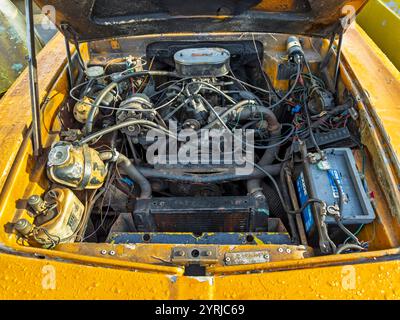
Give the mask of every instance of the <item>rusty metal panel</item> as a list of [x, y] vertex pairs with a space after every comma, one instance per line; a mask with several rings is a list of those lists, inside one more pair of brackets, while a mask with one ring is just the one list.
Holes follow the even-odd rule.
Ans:
[[150, 35], [156, 33], [176, 33], [255, 32], [293, 33], [313, 36], [328, 37], [332, 32], [341, 30], [348, 25], [340, 23], [340, 19], [348, 13], [349, 5], [356, 12], [365, 4], [367, 0], [254, 0], [239, 1], [225, 0], [204, 0], [198, 5], [194, 6], [189, 2], [172, 0], [160, 1], [135, 1], [134, 7], [131, 1], [115, 1], [91, 0], [70, 2], [61, 0], [36, 0], [39, 6], [48, 5], [54, 6], [57, 11], [57, 19], [56, 23], [60, 29], [62, 24], [69, 26], [64, 30], [69, 38], [77, 37], [79, 41], [88, 41], [129, 36]]

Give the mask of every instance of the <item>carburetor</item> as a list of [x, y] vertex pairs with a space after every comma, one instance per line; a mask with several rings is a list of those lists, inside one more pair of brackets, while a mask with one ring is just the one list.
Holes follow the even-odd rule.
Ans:
[[53, 147], [49, 153], [47, 165], [47, 173], [49, 178], [54, 182], [77, 190], [92, 189], [97, 189], [102, 186], [107, 174], [107, 167], [101, 159], [99, 154], [96, 150], [89, 147], [88, 145], [76, 146], [68, 142], [58, 142]]

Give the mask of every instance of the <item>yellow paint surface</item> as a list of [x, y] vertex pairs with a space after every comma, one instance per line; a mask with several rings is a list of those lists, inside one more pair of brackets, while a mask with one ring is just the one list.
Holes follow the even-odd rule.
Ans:
[[[28, 72], [27, 68], [10, 88], [0, 101], [0, 138], [2, 151], [0, 154], [0, 168], [2, 168], [0, 175], [0, 190], [2, 189], [13, 164], [18, 151], [26, 135], [27, 131], [31, 124], [31, 103], [29, 91]], [[44, 98], [48, 95], [51, 87], [62, 69], [65, 65], [66, 60], [64, 40], [62, 34], [57, 34], [38, 55], [39, 100], [43, 102]]]
[[[217, 275], [208, 277], [194, 278], [181, 276], [181, 269], [173, 267], [158, 268], [143, 264], [108, 260], [106, 264], [101, 258], [56, 251], [49, 252], [32, 248], [22, 248], [26, 252], [40, 251], [44, 255], [57, 260], [29, 258], [8, 254], [0, 254], [0, 298], [9, 299], [134, 299], [264, 299], [321, 299], [328, 298], [343, 299], [354, 298], [367, 299], [400, 298], [400, 261], [370, 263], [358, 265], [327, 267], [326, 260], [332, 263], [335, 257], [320, 257], [314, 266], [302, 260], [302, 270], [281, 271], [277, 268], [267, 274], [264, 267], [264, 273], [233, 275]], [[400, 100], [399, 77], [383, 55], [376, 50], [373, 43], [357, 27], [346, 34], [344, 56], [361, 85], [368, 91], [372, 106], [386, 129], [394, 148], [399, 151], [398, 123], [392, 117], [400, 115], [398, 105]], [[7, 173], [15, 158], [30, 119], [29, 96], [26, 75], [19, 79], [3, 102], [0, 117], [1, 128], [0, 135], [4, 150], [0, 157], [0, 165]], [[46, 48], [39, 62], [40, 70], [41, 98], [45, 96], [65, 62], [62, 39], [59, 38]], [[24, 158], [17, 172], [20, 179], [27, 179], [33, 169], [22, 165], [26, 163]], [[7, 207], [15, 207], [15, 202], [7, 201]], [[5, 173], [0, 181], [0, 187], [4, 185]], [[23, 192], [13, 183], [15, 192]], [[351, 257], [347, 256], [342, 259], [349, 259], [343, 263], [350, 263]]]
[[[400, 0], [370, 0], [357, 18], [358, 22], [368, 34], [389, 58], [398, 69], [400, 69], [400, 55], [399, 51], [400, 41]], [[397, 8], [397, 12], [398, 13], [393, 9]]]
[[81, 265], [38, 259], [26, 258], [4, 254], [0, 254], [0, 299], [372, 299], [400, 299], [400, 261], [381, 262], [370, 264], [353, 265], [257, 274], [249, 274], [233, 276], [191, 277], [155, 274]]
[[400, 156], [400, 72], [394, 67], [383, 53], [358, 25], [356, 25], [347, 31], [344, 38], [343, 49], [344, 56], [370, 101], [371, 105], [376, 113], [387, 133], [393, 147], [397, 155]]

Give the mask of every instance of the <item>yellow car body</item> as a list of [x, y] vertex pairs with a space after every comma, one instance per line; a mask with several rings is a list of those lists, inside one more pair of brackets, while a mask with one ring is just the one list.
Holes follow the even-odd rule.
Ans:
[[[196, 277], [184, 275], [185, 266], [154, 264], [154, 259], [167, 260], [174, 245], [160, 244], [115, 245], [111, 243], [83, 243], [61, 244], [54, 250], [25, 246], [16, 243], [14, 235], [4, 231], [8, 222], [23, 214], [23, 199], [34, 192], [42, 193], [48, 184], [44, 178], [44, 161], [34, 158], [30, 138], [31, 113], [27, 70], [19, 77], [0, 102], [0, 139], [1, 143], [0, 164], [0, 226], [0, 299], [400, 299], [400, 176], [398, 160], [400, 153], [400, 73], [367, 35], [356, 23], [345, 32], [342, 61], [340, 72], [343, 83], [356, 98], [362, 124], [362, 140], [370, 154], [368, 165], [373, 169], [366, 172], [369, 185], [375, 191], [376, 207], [379, 217], [374, 223], [364, 228], [362, 234], [373, 239], [369, 252], [302, 258], [305, 249], [289, 248], [294, 251], [286, 257], [279, 256], [282, 246], [259, 244], [258, 249], [266, 248], [278, 258], [267, 263], [236, 266], [215, 265], [206, 267], [206, 276]], [[42, 109], [42, 137], [45, 150], [58, 138], [59, 123], [54, 115], [66, 97], [67, 75], [63, 35], [59, 34], [38, 55], [39, 96]], [[230, 249], [219, 245], [218, 250], [225, 251]], [[87, 55], [87, 48], [83, 44], [82, 51]], [[104, 249], [108, 254], [102, 254]]]

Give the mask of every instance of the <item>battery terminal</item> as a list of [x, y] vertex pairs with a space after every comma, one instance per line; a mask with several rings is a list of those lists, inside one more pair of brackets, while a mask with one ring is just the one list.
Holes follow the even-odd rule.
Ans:
[[324, 152], [322, 151], [319, 153], [310, 153], [308, 154], [308, 158], [311, 164], [316, 164], [319, 170], [326, 171], [331, 169], [331, 166]]
[[341, 217], [340, 209], [338, 205], [336, 204], [327, 207], [327, 214], [335, 218], [336, 219], [340, 219]]

